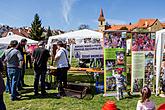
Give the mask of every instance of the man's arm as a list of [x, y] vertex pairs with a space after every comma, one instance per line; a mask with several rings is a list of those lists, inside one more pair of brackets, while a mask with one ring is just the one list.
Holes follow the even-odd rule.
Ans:
[[20, 52], [21, 51], [18, 51], [17, 56], [19, 60], [19, 68], [22, 68], [23, 66], [23, 62], [24, 64], [23, 58]]
[[62, 53], [61, 51], [57, 50], [54, 60], [57, 61], [59, 60]]

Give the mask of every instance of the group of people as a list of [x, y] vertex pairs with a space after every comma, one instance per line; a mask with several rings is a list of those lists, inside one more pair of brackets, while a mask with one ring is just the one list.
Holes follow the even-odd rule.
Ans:
[[[25, 50], [25, 46], [27, 42], [27, 40], [26, 39], [22, 39], [19, 44], [16, 40], [11, 41], [10, 44], [5, 52], [4, 56], [0, 59], [1, 64], [0, 66], [1, 70], [0, 73], [4, 72], [3, 71], [3, 69], [6, 65], [6, 74], [7, 78], [6, 83], [6, 87], [4, 87], [4, 84], [3, 79], [0, 75], [1, 80], [0, 78], [0, 103], [3, 102], [3, 92], [6, 90], [10, 95], [11, 93], [11, 101], [19, 100], [21, 97], [19, 96], [21, 96], [19, 91], [25, 88], [22, 87], [29, 86], [25, 84], [24, 77], [26, 66], [26, 62], [25, 58], [27, 53]], [[34, 95], [36, 96], [40, 95], [45, 96], [47, 93], [45, 89], [45, 75], [46, 77], [48, 58], [49, 60], [50, 55], [49, 51], [45, 48], [45, 44], [42, 40], [38, 43], [38, 47], [33, 51], [32, 58], [34, 65]], [[60, 98], [61, 96], [65, 96], [64, 87], [68, 86], [67, 85], [67, 73], [69, 65], [68, 58], [68, 53], [66, 49], [63, 47], [65, 47], [63, 42], [62, 41], [58, 41], [57, 43], [57, 47], [56, 54], [54, 59], [57, 66], [57, 78], [58, 92], [57, 97]], [[41, 83], [41, 94], [39, 94], [39, 84], [39, 80]], [[0, 104], [0, 108], [1, 106], [3, 104]], [[4, 107], [5, 109], [5, 104]]]
[[[20, 43], [17, 42], [19, 41], [14, 40], [10, 42], [10, 46], [8, 48], [5, 52], [4, 58], [0, 59], [0, 72], [4, 71], [3, 70], [3, 66], [2, 62], [6, 64], [7, 69], [6, 74], [7, 78], [6, 85], [6, 91], [10, 93], [11, 95], [11, 100], [14, 101], [20, 99], [20, 95], [18, 91], [22, 89], [23, 89], [24, 86], [27, 86], [24, 81], [25, 68], [26, 68], [24, 59], [26, 54], [25, 47], [26, 43], [27, 43], [26, 39], [22, 39]], [[34, 95], [36, 96], [40, 95], [45, 96], [47, 93], [45, 89], [45, 78], [47, 70], [47, 63], [50, 56], [49, 50], [45, 49], [45, 43], [42, 41], [38, 43], [38, 48], [36, 48], [33, 52], [32, 57], [34, 64]], [[54, 58], [54, 60], [57, 66], [57, 71], [56, 76], [57, 80], [58, 92], [57, 97], [59, 98], [66, 95], [64, 89], [67, 85], [67, 72], [69, 67], [68, 54], [67, 50], [66, 50], [63, 42], [62, 41], [58, 41], [57, 43], [57, 47], [56, 54]], [[149, 110], [147, 109], [155, 110], [155, 105], [153, 101], [149, 100], [149, 99], [151, 95], [151, 91], [148, 87], [144, 87], [141, 91], [142, 97], [142, 99], [138, 101], [137, 108], [137, 110]], [[122, 75], [122, 71], [119, 67], [117, 74], [112, 73], [116, 80], [117, 87], [117, 100], [119, 100], [124, 97], [123, 96], [123, 89], [125, 80], [123, 76]], [[5, 105], [3, 101], [3, 93], [5, 90], [5, 88], [2, 76], [0, 75], [0, 108], [6, 109]], [[39, 82], [40, 80], [41, 82], [41, 94], [39, 94], [39, 88], [38, 90]]]

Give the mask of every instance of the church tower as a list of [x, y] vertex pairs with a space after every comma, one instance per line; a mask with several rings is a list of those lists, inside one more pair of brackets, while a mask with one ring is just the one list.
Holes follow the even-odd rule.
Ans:
[[105, 21], [105, 20], [102, 8], [101, 7], [100, 14], [100, 15], [98, 19], [99, 25], [98, 24], [99, 31], [104, 31], [105, 29], [105, 24], [106, 26]]

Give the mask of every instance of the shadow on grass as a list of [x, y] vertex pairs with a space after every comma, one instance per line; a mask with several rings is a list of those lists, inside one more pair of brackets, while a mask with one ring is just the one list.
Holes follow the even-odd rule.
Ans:
[[128, 99], [139, 98], [141, 96], [139, 95], [131, 95], [130, 97], [130, 95], [124, 98]]
[[51, 99], [55, 99], [55, 93], [49, 93], [45, 95], [44, 96], [40, 95], [35, 96], [34, 94], [26, 95], [22, 96], [22, 99], [20, 100], [26, 100], [39, 99], [43, 99], [47, 98]]
[[34, 88], [26, 88], [23, 90], [21, 90], [21, 94], [25, 94], [30, 93], [34, 91]]

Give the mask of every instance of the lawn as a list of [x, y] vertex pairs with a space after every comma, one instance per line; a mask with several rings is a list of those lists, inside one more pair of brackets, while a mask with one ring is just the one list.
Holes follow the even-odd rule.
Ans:
[[[15, 102], [10, 101], [10, 97], [9, 94], [4, 93], [4, 98], [7, 108], [7, 110], [101, 110], [101, 108], [106, 101], [108, 100], [112, 100], [116, 102], [118, 108], [122, 110], [135, 110], [137, 102], [140, 97], [133, 97], [131, 98], [126, 96], [126, 98], [120, 101], [115, 101], [117, 100], [113, 97], [103, 97], [103, 94], [98, 94], [93, 97], [94, 98], [89, 100], [88, 98], [80, 99], [68, 97], [64, 97], [60, 99], [57, 99], [53, 96], [55, 96], [54, 94], [58, 91], [51, 89], [53, 90], [47, 90], [48, 94], [49, 93], [45, 98], [41, 97], [34, 97], [33, 94], [33, 74], [32, 70], [27, 70], [25, 78], [25, 82], [30, 86], [28, 87], [26, 87], [25, 90], [21, 91], [22, 97], [22, 99], [18, 101], [13, 101]], [[86, 82], [88, 78], [84, 78], [86, 77], [82, 75], [77, 75], [69, 74], [69, 80], [72, 81], [75, 79], [78, 80], [86, 80]], [[151, 99], [158, 105], [164, 102], [165, 102], [165, 99], [158, 97], [154, 97], [156, 96], [152, 95]]]

